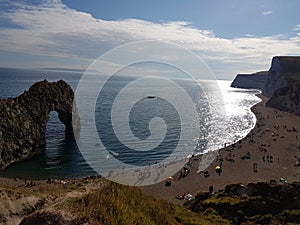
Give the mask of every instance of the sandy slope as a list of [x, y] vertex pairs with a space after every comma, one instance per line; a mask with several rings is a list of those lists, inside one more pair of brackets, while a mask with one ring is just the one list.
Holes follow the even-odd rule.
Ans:
[[23, 180], [17, 180], [4, 178], [0, 178], [0, 224], [7, 225], [18, 225], [24, 217], [39, 210], [46, 210], [49, 212], [60, 213], [67, 221], [73, 219], [72, 215], [66, 214], [63, 210], [58, 211], [57, 206], [73, 198], [79, 197], [89, 193], [96, 189], [102, 189], [107, 182], [102, 178], [89, 179], [67, 180], [63, 181], [57, 180], [50, 184], [45, 181], [34, 181], [35, 186], [26, 186]]

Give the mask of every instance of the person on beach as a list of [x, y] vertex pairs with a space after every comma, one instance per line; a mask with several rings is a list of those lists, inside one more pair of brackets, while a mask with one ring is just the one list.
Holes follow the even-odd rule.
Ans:
[[187, 193], [182, 193], [184, 194], [178, 194], [176, 197], [177, 199], [182, 200], [185, 198], [186, 194]]
[[192, 196], [188, 191], [186, 195], [185, 194], [185, 199], [189, 201], [193, 200], [194, 198], [193, 194]]
[[207, 178], [209, 177], [209, 172], [208, 171], [204, 171], [204, 177]]
[[220, 176], [222, 172], [222, 170], [221, 166], [217, 165], [215, 168], [216, 173]]
[[253, 163], [253, 172], [257, 173], [258, 172], [257, 167], [258, 166], [257, 163]]
[[212, 185], [210, 185], [209, 188], [209, 193], [212, 194], [213, 193], [213, 189], [214, 189]]

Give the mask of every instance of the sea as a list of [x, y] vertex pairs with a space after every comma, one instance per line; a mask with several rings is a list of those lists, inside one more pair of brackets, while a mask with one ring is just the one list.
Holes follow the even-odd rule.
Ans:
[[[116, 133], [122, 138], [118, 139], [104, 121], [109, 121], [115, 116], [107, 112], [110, 106], [106, 103], [114, 100], [111, 96], [116, 96], [116, 92], [120, 91], [120, 87], [126, 86], [134, 78], [126, 77], [117, 77], [111, 80], [111, 85], [106, 86], [107, 92], [102, 98], [98, 97], [95, 111], [96, 117], [95, 121], [97, 130], [102, 138], [96, 141], [84, 136], [79, 145], [74, 138], [65, 136], [65, 129], [58, 117], [58, 113], [54, 111], [50, 113], [46, 134], [46, 145], [42, 153], [27, 160], [13, 165], [0, 173], [0, 176], [16, 178], [37, 179], [55, 179], [84, 177], [97, 174], [83, 153], [93, 147], [107, 147], [112, 151], [107, 156], [119, 155], [113, 149], [133, 148], [154, 147], [159, 150], [154, 153], [135, 157], [131, 154], [124, 154], [120, 160], [136, 166], [156, 163], [162, 158], [166, 158], [164, 149], [170, 149], [178, 144], [175, 139], [186, 130], [190, 130], [191, 124], [183, 123], [179, 125], [181, 116], [179, 112], [174, 112], [174, 106], [154, 96], [148, 96], [152, 92], [149, 88], [145, 91], [142, 87], [138, 91], [140, 95], [147, 93], [141, 102], [133, 106], [134, 113], [129, 113], [129, 119], [117, 119], [117, 128], [121, 129]], [[196, 141], [179, 143], [185, 147], [181, 149], [180, 155], [201, 154], [220, 149], [226, 144], [235, 143], [247, 135], [256, 123], [256, 119], [250, 108], [261, 100], [255, 95], [261, 92], [257, 89], [238, 89], [230, 87], [231, 81], [227, 80], [207, 80], [192, 82], [181, 80], [177, 81], [186, 91], [194, 103], [200, 117], [198, 121], [200, 129], [196, 136]], [[19, 96], [36, 82], [44, 80], [51, 82], [63, 79], [76, 91], [79, 82], [83, 75], [83, 71], [55, 69], [22, 69], [0, 68], [0, 98], [4, 99]], [[125, 106], [130, 105], [133, 98], [126, 97], [119, 100]], [[127, 115], [124, 107], [120, 107], [115, 110], [117, 115]], [[164, 138], [156, 136], [154, 131], [161, 128], [166, 130], [160, 134]], [[164, 85], [163, 91], [167, 92], [173, 88]], [[216, 108], [220, 108], [220, 103], [224, 106], [221, 114]], [[162, 117], [163, 120], [154, 121], [150, 119]], [[136, 138], [140, 138], [143, 142], [135, 142]], [[92, 85], [94, 76], [90, 77]], [[109, 164], [109, 167], [114, 167], [114, 164]], [[90, 129], [87, 128], [87, 135]], [[180, 101], [180, 97], [175, 97]], [[104, 118], [107, 113], [108, 118]], [[128, 127], [133, 129], [128, 131]], [[200, 90], [197, 85], [201, 86]]]

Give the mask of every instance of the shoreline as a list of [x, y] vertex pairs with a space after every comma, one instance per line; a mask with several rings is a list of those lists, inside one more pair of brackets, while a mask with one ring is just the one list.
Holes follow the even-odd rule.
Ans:
[[[174, 180], [172, 181], [170, 186], [166, 186], [164, 182], [148, 186], [138, 187], [144, 194], [149, 195], [177, 204], [181, 205], [185, 202], [176, 199], [176, 196], [184, 193], [189, 193], [194, 196], [200, 192], [208, 192], [209, 186], [213, 186], [214, 192], [224, 189], [226, 185], [233, 184], [243, 184], [274, 181], [279, 182], [282, 177], [285, 182], [291, 182], [300, 181], [300, 170], [298, 166], [295, 166], [296, 156], [300, 155], [300, 132], [300, 117], [289, 113], [266, 107], [265, 104], [268, 99], [259, 93], [258, 96], [262, 100], [250, 108], [256, 119], [255, 127], [244, 138], [233, 144], [227, 146], [216, 151], [218, 155], [206, 169], [204, 169], [205, 173], [198, 171], [202, 156], [196, 156], [190, 159], [189, 163], [191, 165], [189, 174], [185, 177], [181, 178], [180, 170], [173, 176]], [[222, 172], [220, 176], [216, 173], [215, 168], [218, 164], [222, 166]]]
[[[244, 136], [239, 139], [234, 139], [236, 140], [229, 142], [223, 143], [221, 144], [225, 146], [223, 147], [220, 146], [218, 149], [213, 150], [209, 150], [209, 151], [205, 153], [201, 153], [195, 154], [195, 156], [200, 157], [212, 151], [219, 151], [223, 149], [228, 147], [237, 143], [241, 140], [242, 140], [255, 128], [257, 123], [257, 119], [256, 115], [253, 111], [252, 108], [256, 106], [258, 104], [262, 102], [262, 98], [260, 97], [262, 97], [266, 98], [262, 95], [262, 91], [259, 91], [259, 93], [254, 95], [258, 98], [259, 98], [259, 101], [248, 108], [249, 112], [253, 115], [253, 125], [250, 129], [249, 127], [249, 132]], [[191, 157], [190, 155], [189, 159]]]
[[[281, 177], [289, 182], [300, 181], [300, 168], [295, 166], [295, 156], [300, 156], [300, 142], [296, 138], [300, 137], [300, 133], [296, 132], [287, 132], [288, 129], [296, 128], [296, 130], [300, 130], [300, 117], [274, 109], [265, 106], [267, 98], [260, 94], [256, 95], [263, 100], [251, 107], [251, 112], [255, 115], [256, 121], [255, 125], [251, 131], [243, 138], [237, 142], [215, 151], [219, 154], [206, 169], [208, 176], [203, 172], [199, 172], [199, 164], [202, 156], [200, 155], [190, 158], [191, 167], [188, 176], [178, 179], [180, 176], [180, 171], [175, 174], [171, 186], [166, 186], [165, 181], [153, 185], [137, 187], [142, 193], [156, 197], [181, 206], [185, 202], [176, 199], [176, 195], [188, 192], [194, 196], [200, 192], [207, 192], [210, 185], [214, 187], [214, 192], [224, 189], [226, 185], [238, 183], [246, 184], [252, 182], [268, 182], [271, 180], [279, 181]], [[24, 179], [0, 177], [0, 187], [24, 187]], [[91, 180], [94, 176], [81, 178], [55, 179], [55, 183], [61, 185], [79, 183]], [[52, 189], [44, 178], [40, 180], [33, 180], [34, 184], [33, 189], [41, 187]], [[220, 176], [215, 172], [215, 167], [221, 164], [223, 170]], [[251, 155], [249, 159], [242, 159], [249, 151]], [[253, 163], [257, 164], [257, 172], [253, 171]], [[106, 180], [100, 176], [97, 176], [98, 180]]]

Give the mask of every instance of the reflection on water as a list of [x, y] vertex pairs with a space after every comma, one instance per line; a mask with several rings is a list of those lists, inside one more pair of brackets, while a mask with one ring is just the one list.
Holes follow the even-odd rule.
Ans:
[[53, 166], [59, 166], [63, 161], [63, 152], [62, 145], [63, 147], [65, 141], [64, 126], [61, 122], [58, 121], [58, 113], [54, 111], [52, 111], [49, 116], [49, 121], [47, 125], [46, 137], [47, 143], [46, 141], [45, 160], [45, 165], [50, 167], [46, 168], [47, 169], [51, 169], [56, 168]]
[[[85, 161], [79, 151], [75, 140], [65, 136], [64, 130], [64, 126], [59, 120], [56, 112], [52, 112], [49, 117], [49, 121], [47, 125], [46, 144], [42, 154], [12, 166], [6, 170], [0, 173], [0, 176], [39, 179], [55, 178], [78, 177], [95, 174], [95, 173]], [[249, 109], [253, 105], [259, 101], [255, 94], [259, 92], [255, 90], [234, 89], [230, 88], [230, 81], [219, 81], [220, 88], [222, 91], [226, 109], [226, 116], [218, 114], [201, 118], [201, 122], [207, 139], [200, 139], [196, 151], [200, 152], [217, 149], [225, 145], [223, 143], [232, 143], [244, 137], [252, 129], [255, 124], [255, 118]], [[74, 91], [80, 78], [80, 74], [53, 72], [46, 71], [42, 73], [36, 71], [12, 70], [0, 71], [1, 80], [0, 85], [0, 98], [14, 97], [22, 93], [26, 90], [34, 83], [46, 78], [50, 81], [56, 81], [60, 79], [66, 80], [72, 87]], [[209, 100], [210, 110], [213, 110], [213, 106], [222, 103], [221, 99], [217, 99], [214, 94], [216, 90], [211, 89], [210, 82], [206, 81], [201, 83], [201, 87], [213, 96]], [[200, 94], [191, 87], [190, 93], [198, 104], [198, 108], [205, 113], [209, 109]], [[137, 118], [136, 122], [143, 119], [141, 113], [141, 118]], [[100, 144], [92, 142], [92, 146]], [[164, 90], [168, 90], [167, 86]]]
[[82, 177], [88, 174], [96, 174], [86, 163], [82, 157], [79, 151], [75, 141], [73, 138], [67, 137], [65, 135], [65, 128], [63, 124], [59, 120], [57, 112], [51, 112], [49, 116], [49, 121], [47, 125], [46, 138], [46, 145], [44, 150], [44, 154], [41, 154], [25, 161], [14, 165], [10, 167], [4, 171], [0, 173], [0, 176], [24, 178], [40, 179], [55, 178], [63, 178]]

